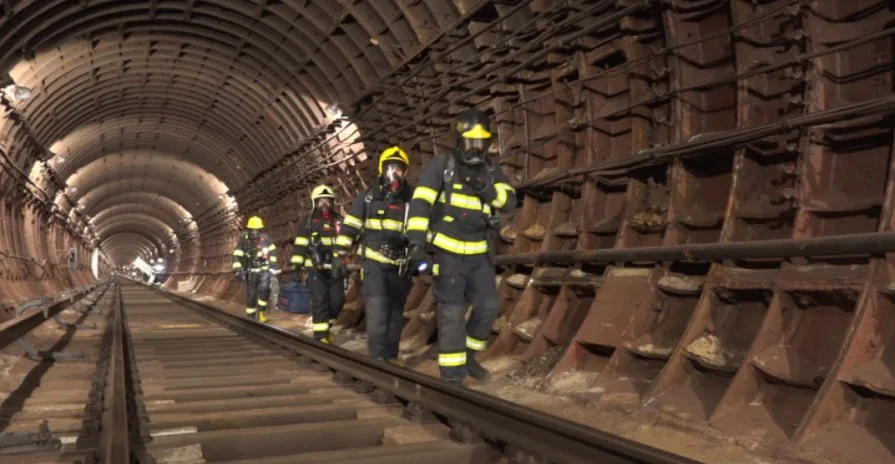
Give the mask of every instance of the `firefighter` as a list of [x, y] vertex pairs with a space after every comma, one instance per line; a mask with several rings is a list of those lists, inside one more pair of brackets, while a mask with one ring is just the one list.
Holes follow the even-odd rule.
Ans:
[[270, 274], [277, 261], [276, 246], [267, 234], [263, 230], [264, 226], [261, 218], [257, 216], [251, 216], [248, 221], [246, 228], [241, 234], [236, 248], [233, 252], [233, 262], [232, 266], [239, 281], [245, 281], [247, 292], [246, 314], [251, 318], [265, 323], [268, 321], [267, 312], [269, 303], [270, 283]]
[[363, 257], [362, 276], [369, 356], [402, 366], [398, 358], [400, 337], [404, 322], [403, 311], [405, 302], [411, 287], [411, 274], [408, 270], [407, 261], [408, 244], [404, 235], [412, 192], [412, 187], [404, 180], [409, 167], [409, 158], [404, 150], [395, 145], [381, 152], [378, 163], [378, 181], [357, 196], [344, 219], [342, 231], [337, 240], [338, 254], [346, 253], [357, 239], [360, 243], [357, 255]]
[[[407, 228], [412, 263], [426, 262], [425, 248], [428, 233], [434, 254], [431, 270], [434, 280], [433, 292], [439, 308], [439, 365], [441, 378], [450, 383], [461, 384], [467, 375], [481, 381], [487, 380], [488, 374], [475, 357], [476, 353], [485, 349], [489, 340], [493, 323], [499, 312], [494, 256], [494, 240], [499, 223], [496, 212], [511, 210], [516, 207], [516, 194], [502, 170], [491, 161], [488, 152], [492, 137], [489, 118], [481, 111], [470, 109], [461, 113], [455, 126], [456, 146], [451, 152], [435, 157], [423, 171], [413, 195]], [[465, 318], [467, 301], [474, 306], [468, 324]]]
[[294, 240], [294, 251], [291, 260], [293, 270], [298, 271], [303, 266], [308, 273], [308, 286], [311, 292], [313, 329], [314, 338], [324, 343], [331, 344], [330, 330], [343, 306], [345, 297], [345, 279], [347, 275], [347, 268], [340, 257], [334, 254], [334, 247], [341, 225], [341, 218], [335, 208], [335, 197], [333, 189], [327, 185], [318, 185], [312, 190], [311, 197], [312, 209], [299, 233]]

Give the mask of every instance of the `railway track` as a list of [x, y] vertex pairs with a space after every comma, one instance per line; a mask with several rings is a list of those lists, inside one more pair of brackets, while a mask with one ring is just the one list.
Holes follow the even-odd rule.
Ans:
[[3, 403], [3, 414], [12, 418], [6, 436], [13, 430], [26, 431], [47, 419], [43, 442], [35, 439], [27, 446], [3, 448], [0, 462], [34, 463], [49, 462], [262, 463], [324, 462], [329, 463], [475, 463], [512, 462], [687, 463], [691, 461], [470, 391], [448, 386], [431, 378], [382, 363], [275, 328], [236, 317], [193, 301], [127, 281], [113, 282], [94, 306], [109, 309], [89, 316], [97, 320], [97, 329], [79, 341], [90, 349], [84, 360], [70, 364], [49, 363], [38, 386], [22, 401], [25, 407], [16, 412]]

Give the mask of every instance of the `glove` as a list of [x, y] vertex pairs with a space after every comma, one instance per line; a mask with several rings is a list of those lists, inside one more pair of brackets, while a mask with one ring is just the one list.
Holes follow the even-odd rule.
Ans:
[[[411, 244], [408, 251], [408, 259], [410, 267], [414, 275], [419, 275], [420, 273], [424, 273], [428, 271], [430, 266], [428, 264], [428, 257], [423, 247], [418, 244]], [[421, 271], [420, 266], [425, 263], [427, 265]]]
[[333, 274], [338, 278], [342, 278], [348, 276], [348, 271], [347, 267], [340, 256], [336, 256], [332, 258], [332, 266]]
[[500, 217], [496, 214], [489, 217], [489, 226], [494, 229], [499, 229], [501, 224]]

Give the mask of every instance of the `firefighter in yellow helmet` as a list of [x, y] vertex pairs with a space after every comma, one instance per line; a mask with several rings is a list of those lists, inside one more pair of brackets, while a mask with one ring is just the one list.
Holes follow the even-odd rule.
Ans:
[[264, 226], [260, 217], [252, 216], [248, 221], [246, 228], [241, 234], [237, 245], [233, 252], [233, 262], [232, 266], [239, 281], [245, 281], [247, 293], [246, 313], [250, 318], [265, 322], [269, 321], [266, 314], [269, 306], [270, 286], [270, 273], [277, 263], [276, 246], [267, 234], [263, 230]]
[[291, 263], [295, 272], [303, 268], [308, 271], [308, 286], [311, 292], [313, 328], [314, 338], [324, 343], [331, 343], [330, 330], [343, 306], [345, 298], [345, 280], [347, 276], [347, 269], [340, 257], [335, 255], [334, 246], [342, 224], [342, 219], [335, 207], [335, 193], [329, 185], [318, 185], [312, 190], [311, 197], [312, 208], [294, 241], [294, 249]]
[[362, 289], [365, 300], [365, 313], [369, 356], [398, 364], [399, 344], [404, 322], [403, 310], [411, 285], [411, 276], [407, 264], [408, 243], [404, 235], [412, 189], [405, 179], [410, 163], [409, 157], [404, 150], [397, 146], [392, 146], [381, 153], [378, 164], [378, 179], [356, 197], [344, 219], [343, 228], [337, 240], [338, 253], [348, 252], [354, 242], [358, 242], [357, 255], [363, 257], [362, 272], [363, 284]]
[[[469, 375], [479, 380], [487, 379], [488, 373], [474, 356], [487, 347], [493, 323], [500, 311], [495, 275], [494, 240], [498, 224], [496, 212], [511, 210], [517, 206], [516, 194], [502, 170], [491, 162], [488, 152], [492, 137], [488, 115], [472, 108], [461, 113], [455, 127], [457, 146], [453, 151], [434, 158], [422, 172], [411, 203], [407, 232], [411, 245], [411, 258], [414, 263], [427, 261], [424, 249], [429, 232], [435, 253], [431, 269], [433, 276], [433, 292], [439, 308], [439, 363], [441, 378], [447, 382], [459, 384]], [[465, 318], [467, 302], [472, 303], [473, 310], [468, 322]]]

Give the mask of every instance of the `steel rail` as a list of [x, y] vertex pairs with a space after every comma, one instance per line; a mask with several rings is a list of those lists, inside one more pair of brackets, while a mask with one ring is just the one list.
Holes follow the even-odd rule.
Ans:
[[598, 462], [602, 464], [694, 464], [696, 461], [635, 442], [477, 392], [452, 386], [425, 375], [395, 367], [340, 348], [318, 343], [304, 336], [229, 314], [214, 307], [159, 288], [148, 287], [231, 327], [300, 354], [331, 369], [336, 373], [346, 374], [360, 383], [366, 383], [448, 419], [452, 426], [460, 424], [479, 434], [485, 439], [508, 447], [512, 451], [531, 455], [538, 462], [581, 464]]
[[33, 312], [29, 315], [13, 319], [0, 324], [0, 349], [4, 348], [18, 340], [45, 321], [53, 318], [57, 315], [69, 304], [74, 302], [100, 287], [105, 282], [101, 282], [94, 285], [85, 287], [73, 294], [67, 297], [51, 303], [46, 307], [45, 311], [41, 311]]
[[132, 392], [128, 391], [126, 380], [125, 347], [125, 334], [127, 329], [123, 315], [123, 303], [119, 284], [115, 290], [113, 313], [111, 319], [111, 345], [109, 353], [107, 376], [104, 392], [102, 417], [98, 451], [98, 462], [105, 463], [125, 463], [130, 462], [130, 433], [128, 419], [128, 399]]
[[781, 239], [741, 242], [621, 248], [574, 251], [555, 251], [502, 255], [497, 257], [497, 264], [505, 266], [585, 263], [604, 264], [619, 262], [649, 262], [668, 261], [701, 262], [721, 260], [785, 258], [789, 257], [824, 257], [878, 254], [895, 251], [895, 232], [882, 232], [801, 239]]

